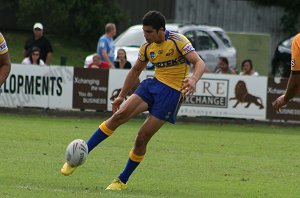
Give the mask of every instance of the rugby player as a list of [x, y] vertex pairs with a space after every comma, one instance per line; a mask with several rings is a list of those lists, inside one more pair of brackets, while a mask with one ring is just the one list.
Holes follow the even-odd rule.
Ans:
[[282, 107], [287, 104], [290, 100], [291, 99], [300, 93], [300, 33], [298, 33], [293, 39], [291, 49], [291, 72], [286, 89], [285, 94], [284, 94], [280, 96], [273, 102], [273, 106], [276, 111], [279, 112]]
[[0, 31], [0, 86], [4, 83], [10, 72], [11, 66], [10, 60], [9, 59], [8, 48], [5, 40], [3, 36]]
[[[143, 18], [142, 22], [143, 26], [143, 31], [146, 43], [141, 46], [137, 61], [126, 77], [122, 90], [112, 104], [113, 114], [110, 118], [101, 123], [99, 127], [87, 142], [89, 153], [102, 141], [113, 134], [118, 127], [133, 117], [148, 110], [149, 114], [139, 130], [133, 147], [129, 153], [129, 158], [125, 167], [121, 173], [105, 190], [123, 190], [127, 188], [127, 181], [133, 172], [144, 158], [147, 145], [153, 135], [163, 126], [165, 122], [175, 123], [178, 110], [185, 95], [192, 95], [195, 91], [197, 82], [201, 77], [205, 70], [205, 65], [203, 61], [199, 56], [190, 42], [184, 35], [169, 31], [165, 29], [165, 18], [159, 11], [149, 11]], [[124, 99], [127, 94], [134, 86], [138, 80], [141, 73], [145, 68], [149, 60], [155, 67], [155, 71], [154, 78], [149, 78], [141, 82], [135, 92], [124, 102]], [[61, 169], [61, 173], [65, 175], [70, 175], [77, 168], [71, 166], [66, 162]], [[189, 62], [195, 67], [189, 78], [189, 71], [190, 67]]]

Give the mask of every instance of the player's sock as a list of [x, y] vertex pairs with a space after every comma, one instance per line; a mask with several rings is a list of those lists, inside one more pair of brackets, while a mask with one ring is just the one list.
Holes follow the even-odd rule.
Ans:
[[143, 160], [144, 156], [140, 156], [133, 153], [133, 150], [130, 151], [130, 152], [128, 161], [126, 166], [122, 173], [120, 174], [118, 178], [125, 184], [126, 184], [130, 176], [140, 163]]
[[112, 135], [113, 131], [111, 130], [107, 127], [105, 122], [104, 121], [90, 138], [87, 142], [88, 150], [88, 152], [91, 152], [97, 145], [108, 137]]

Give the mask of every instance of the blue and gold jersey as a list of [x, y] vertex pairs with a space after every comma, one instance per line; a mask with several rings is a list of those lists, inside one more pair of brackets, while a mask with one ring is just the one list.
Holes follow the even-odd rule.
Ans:
[[6, 42], [2, 34], [1, 33], [0, 31], [0, 55], [2, 55], [8, 52], [8, 48], [6, 44]]
[[180, 91], [182, 84], [183, 79], [188, 76], [189, 70], [189, 66], [188, 62], [185, 57], [186, 54], [190, 52], [195, 50], [190, 42], [184, 35], [173, 32], [166, 31], [165, 41], [158, 44], [153, 42], [152, 44], [146, 43], [141, 46], [138, 57], [141, 62], [150, 61], [155, 67], [155, 77], [161, 82], [179, 91]]

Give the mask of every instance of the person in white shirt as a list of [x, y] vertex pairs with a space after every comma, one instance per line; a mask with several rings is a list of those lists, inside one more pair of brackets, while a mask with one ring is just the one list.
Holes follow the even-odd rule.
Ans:
[[241, 70], [240, 75], [244, 75], [257, 76], [259, 75], [258, 72], [254, 71], [252, 61], [249, 59], [247, 59], [243, 61], [241, 65], [242, 72]]
[[22, 64], [29, 65], [35, 65], [44, 66], [45, 64], [43, 60], [41, 59], [40, 54], [40, 49], [37, 47], [33, 47], [29, 57], [24, 58], [22, 62]]

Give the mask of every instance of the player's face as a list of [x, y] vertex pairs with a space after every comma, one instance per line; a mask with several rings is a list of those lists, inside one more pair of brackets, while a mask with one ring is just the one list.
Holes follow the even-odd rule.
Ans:
[[159, 35], [156, 29], [155, 29], [151, 26], [143, 26], [143, 30], [145, 39], [146, 39], [147, 43], [158, 42], [160, 41], [159, 36]]

